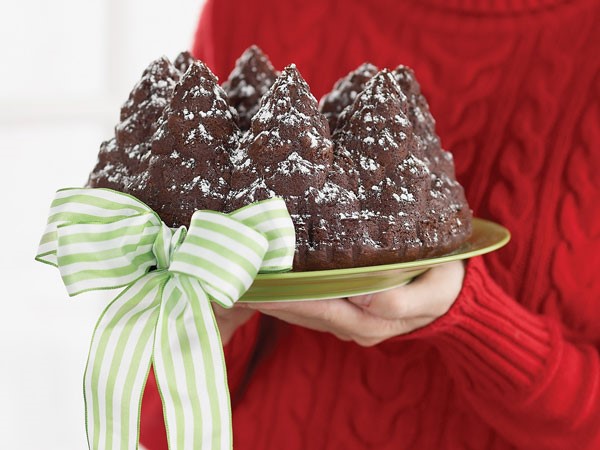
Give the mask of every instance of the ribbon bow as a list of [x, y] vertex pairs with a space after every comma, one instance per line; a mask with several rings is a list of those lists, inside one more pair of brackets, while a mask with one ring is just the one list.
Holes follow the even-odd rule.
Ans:
[[228, 214], [211, 211], [195, 211], [188, 231], [184, 226], [175, 230], [166, 226], [155, 212], [134, 197], [108, 189], [74, 189], [58, 190], [52, 204], [46, 230], [41, 241], [36, 260], [58, 267], [70, 297], [91, 290], [126, 287], [103, 311], [94, 331], [84, 379], [87, 441], [90, 449], [136, 449], [138, 445], [140, 403], [145, 383], [152, 362], [163, 403], [169, 449], [232, 449], [231, 414], [222, 346], [210, 301], [214, 301], [227, 308], [231, 307], [249, 288], [258, 272], [286, 271], [291, 268], [295, 244], [294, 228], [283, 199], [277, 198], [254, 203]]

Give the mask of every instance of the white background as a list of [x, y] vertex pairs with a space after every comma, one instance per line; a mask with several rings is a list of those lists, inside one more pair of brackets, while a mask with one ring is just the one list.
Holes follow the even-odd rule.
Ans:
[[48, 208], [54, 192], [57, 188], [83, 185], [95, 161], [100, 142], [110, 136], [121, 105], [146, 65], [163, 54], [172, 58], [180, 51], [190, 47], [202, 0], [160, 1], [156, 0], [3, 0], [0, 12], [0, 285], [0, 449], [80, 450], [86, 448], [82, 391], [82, 379], [90, 337], [96, 320], [109, 299], [106, 294], [87, 294], [69, 299], [56, 269], [33, 261], [38, 240], [44, 228]]

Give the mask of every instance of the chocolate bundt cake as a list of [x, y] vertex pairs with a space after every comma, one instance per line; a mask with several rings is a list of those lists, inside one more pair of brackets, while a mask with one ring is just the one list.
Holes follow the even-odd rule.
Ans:
[[98, 163], [90, 176], [89, 186], [108, 187], [135, 195], [154, 209], [169, 226], [187, 225], [195, 209], [210, 209], [228, 212], [255, 201], [281, 195], [286, 202], [297, 231], [294, 271], [366, 266], [406, 261], [445, 254], [459, 247], [471, 233], [471, 212], [455, 176], [451, 154], [442, 149], [429, 108], [411, 69], [400, 66], [390, 72], [365, 63], [339, 81], [319, 105], [294, 64], [278, 74], [262, 51], [254, 46], [244, 52], [222, 90], [210, 69], [184, 51], [173, 66], [163, 57], [150, 65], [123, 108], [115, 137], [101, 146]]
[[258, 110], [261, 97], [266, 93], [273, 84], [278, 75], [277, 71], [273, 67], [270, 61], [258, 46], [251, 46], [246, 50], [236, 62], [235, 66], [228, 79], [223, 84], [223, 89], [226, 91], [230, 105], [236, 109], [238, 114], [238, 125], [241, 130], [245, 131], [249, 129], [251, 120]]

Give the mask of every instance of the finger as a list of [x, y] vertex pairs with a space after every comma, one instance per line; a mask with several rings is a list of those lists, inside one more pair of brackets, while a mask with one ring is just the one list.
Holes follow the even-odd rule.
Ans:
[[[369, 347], [377, 344], [391, 336], [397, 334], [397, 332], [390, 334], [389, 330], [390, 326], [394, 322], [388, 321], [384, 321], [371, 316], [368, 317], [362, 328], [350, 330], [342, 323], [331, 323], [319, 318], [309, 318], [282, 311], [276, 311], [270, 310], [263, 313], [277, 318], [288, 323], [321, 332], [324, 332], [332, 334], [342, 341], [352, 341], [360, 345]], [[383, 327], [369, 322], [379, 321], [383, 322]]]
[[344, 334], [336, 333], [331, 333], [338, 339], [347, 342], [352, 341], [352, 338], [349, 336]]
[[271, 316], [288, 323], [321, 332], [324, 332], [332, 334], [342, 341], [354, 341], [360, 345], [369, 347], [377, 344], [390, 337], [411, 332], [417, 329], [425, 326], [431, 322], [431, 318], [414, 318], [407, 320], [397, 320], [393, 321], [381, 320], [375, 326], [369, 322], [374, 318], [369, 316], [365, 321], [365, 326], [357, 330], [353, 330], [349, 333], [342, 332], [337, 329], [333, 329], [330, 324], [316, 320], [280, 311], [265, 311], [264, 314]]
[[341, 299], [331, 299], [327, 300], [290, 302], [277, 302], [262, 304], [253, 304], [252, 306], [265, 314], [273, 316], [294, 324], [321, 331], [326, 331], [347, 336], [353, 336], [381, 328], [381, 319], [366, 314], [353, 304]]
[[422, 317], [437, 317], [444, 314], [458, 294], [462, 285], [462, 263], [458, 261], [459, 267], [454, 262], [434, 267], [406, 285], [382, 292], [349, 298], [350, 302], [360, 307], [365, 311], [376, 316], [387, 319], [404, 319]]
[[310, 317], [311, 316], [322, 316], [336, 313], [336, 308], [345, 308], [341, 305], [344, 303], [341, 299], [329, 299], [325, 300], [290, 301], [255, 302], [251, 302], [245, 303], [246, 308], [255, 309], [263, 311], [289, 311]]
[[215, 316], [218, 320], [243, 323], [256, 311], [244, 308], [240, 308], [239, 304], [234, 305], [232, 308], [225, 308], [221, 306], [214, 302], [210, 302]]

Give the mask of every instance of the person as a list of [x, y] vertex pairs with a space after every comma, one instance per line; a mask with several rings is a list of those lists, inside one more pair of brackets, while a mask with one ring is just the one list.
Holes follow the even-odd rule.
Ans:
[[[475, 215], [498, 222], [512, 230], [512, 240], [506, 248], [483, 257], [433, 268], [407, 286], [374, 295], [354, 298], [254, 306], [217, 312], [225, 349], [233, 411], [234, 449], [356, 449], [600, 449], [600, 207], [600, 57], [600, 4], [595, 0], [453, 0], [371, 0], [305, 0], [301, 1], [207, 0], [200, 19], [192, 52], [225, 80], [237, 57], [251, 44], [259, 45], [279, 69], [294, 61], [318, 98], [331, 89], [334, 82], [366, 60], [388, 69], [404, 63], [414, 69], [429, 103], [445, 148], [454, 154], [457, 173]], [[151, 378], [143, 402], [141, 441], [149, 450], [166, 449], [161, 403]]]

